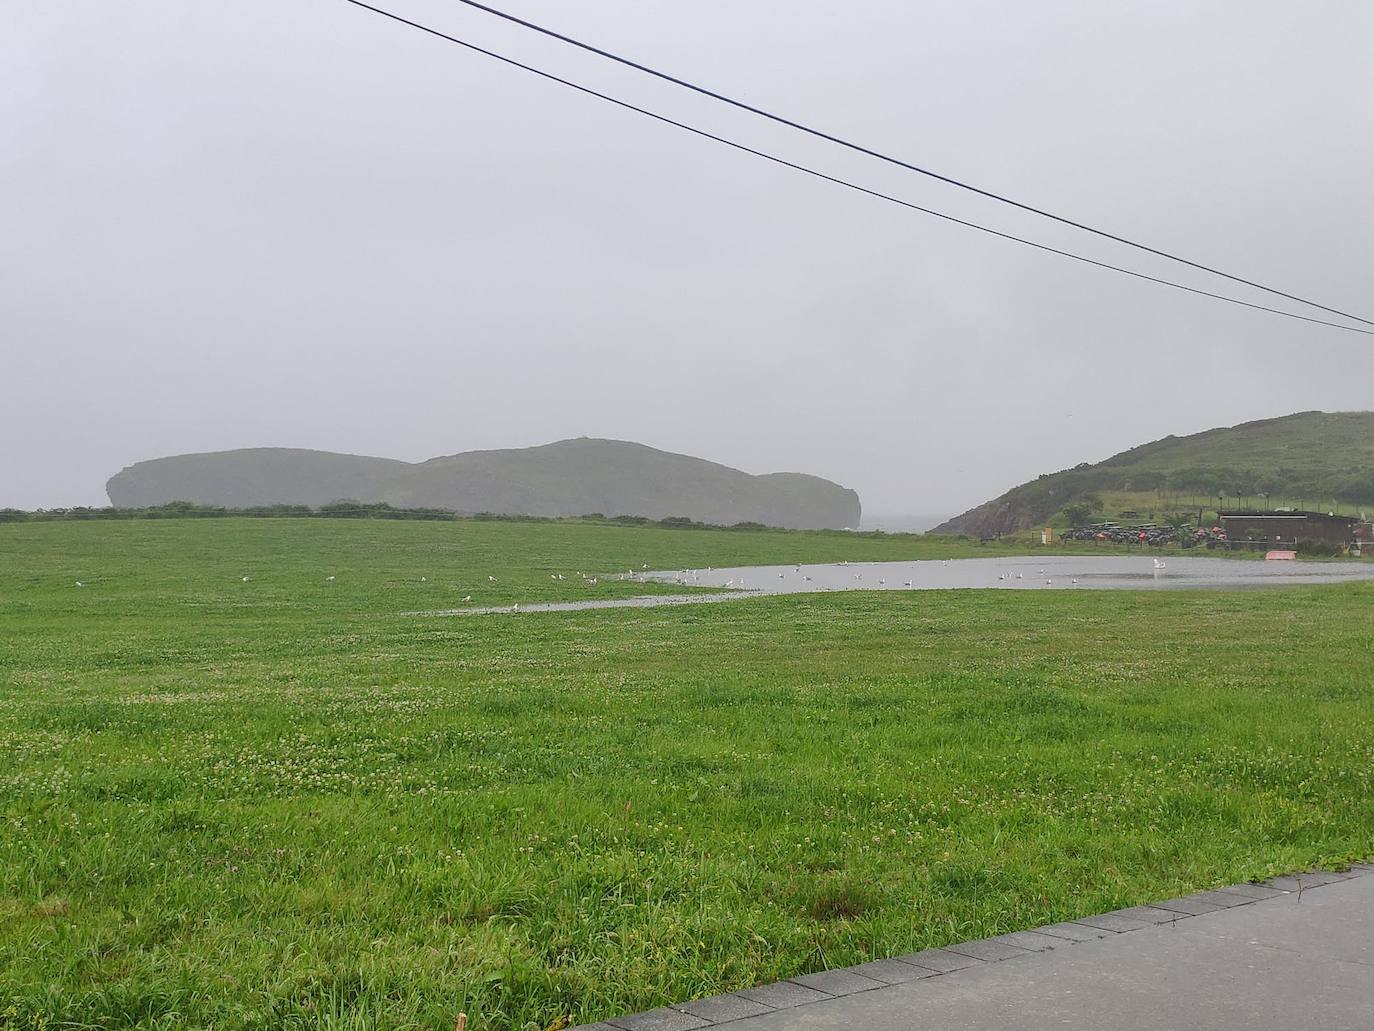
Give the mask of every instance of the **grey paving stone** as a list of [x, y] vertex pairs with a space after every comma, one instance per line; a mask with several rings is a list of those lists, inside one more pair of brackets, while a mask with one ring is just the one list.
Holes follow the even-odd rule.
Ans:
[[851, 968], [855, 973], [891, 984], [899, 984], [930, 977], [937, 976], [939, 971], [894, 959], [886, 959], [867, 963]]
[[1264, 886], [1268, 886], [1288, 892], [1296, 891], [1304, 887], [1295, 876], [1289, 875], [1281, 875], [1262, 882]]
[[1109, 915], [1114, 915], [1133, 920], [1137, 920], [1150, 924], [1158, 925], [1173, 923], [1180, 919], [1185, 919], [1190, 915], [1177, 911], [1160, 909], [1152, 905], [1130, 907], [1115, 911]]
[[999, 942], [1030, 951], [1044, 951], [1065, 945], [1064, 939], [1035, 931], [1034, 930], [1014, 932], [997, 936], [988, 940], [995, 942]]
[[1360, 874], [1349, 871], [1340, 872], [1336, 871], [1314, 871], [1306, 873], [1298, 874], [1299, 878], [1305, 887], [1316, 886], [1347, 880]]
[[578, 1025], [568, 1030], [570, 1031], [618, 1031], [610, 1025], [602, 1022], [597, 1023], [586, 1025]]
[[848, 969], [838, 969], [794, 977], [789, 980], [793, 983], [822, 992], [832, 996], [844, 996], [885, 986], [884, 982], [856, 973]]
[[828, 994], [789, 982], [778, 982], [771, 984], [740, 990], [735, 994], [755, 1002], [761, 1003], [775, 1009], [784, 1009], [830, 998]]
[[1171, 910], [1171, 911], [1190, 915], [1201, 915], [1221, 911], [1227, 907], [1198, 900], [1191, 897], [1183, 897], [1159, 902], [1151, 903], [1152, 908]]
[[941, 973], [945, 973], [975, 965], [979, 961], [970, 957], [953, 953], [945, 949], [933, 949], [896, 957], [901, 962], [913, 964]]
[[1284, 890], [1260, 884], [1242, 883], [1216, 889], [1220, 892], [1234, 894], [1257, 900], [1278, 897], [1288, 893]]
[[674, 1006], [674, 1008], [711, 1022], [718, 1023], [755, 1016], [772, 1011], [772, 1007], [746, 999], [732, 993], [700, 999]]
[[947, 946], [948, 951], [967, 956], [986, 962], [997, 962], [1026, 955], [1032, 951], [990, 939], [983, 939]]
[[1099, 939], [1107, 937], [1115, 932], [1072, 922], [1063, 922], [1055, 924], [1043, 926], [1037, 929], [1037, 933], [1042, 933], [1063, 939], [1072, 942], [1081, 942]]
[[1109, 913], [1096, 916], [1091, 916], [1079, 919], [1073, 922], [1102, 929], [1122, 933], [1141, 929], [1154, 924]]
[[1256, 899], [1218, 890], [1195, 892], [1187, 898], [1225, 908], [1229, 908], [1239, 905], [1252, 904]]
[[1284, 875], [1276, 877], [1264, 882], [1266, 885], [1291, 891], [1310, 889], [1349, 879], [1345, 874], [1335, 874], [1325, 871], [1303, 872], [1295, 875]]
[[1374, 875], [1323, 886], [1300, 901], [1292, 895], [1180, 922], [1178, 928], [1160, 927], [1114, 936], [1103, 943], [1039, 953], [1024, 961], [975, 965], [971, 970], [751, 1018], [722, 1026], [719, 1031], [1060, 1031], [1067, 1029], [1129, 1029], [1144, 1031], [1223, 1028], [1250, 1031], [1374, 1031], [1374, 979], [1368, 978], [1374, 911]]
[[669, 1008], [663, 1008], [623, 1017], [615, 1018], [608, 1022], [612, 1027], [628, 1031], [690, 1031], [709, 1026], [709, 1022], [699, 1017]]
[[1360, 862], [1362, 863], [1351, 863], [1351, 869], [1359, 871], [1362, 873], [1374, 873], [1374, 864], [1366, 863]]

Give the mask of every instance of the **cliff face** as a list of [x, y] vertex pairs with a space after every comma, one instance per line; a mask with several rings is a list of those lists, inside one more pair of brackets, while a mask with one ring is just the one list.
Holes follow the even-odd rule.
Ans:
[[700, 459], [661, 451], [630, 442], [581, 438], [532, 448], [464, 453], [417, 463], [294, 449], [256, 449], [176, 456], [137, 463], [114, 476], [106, 485], [112, 504], [123, 508], [183, 501], [232, 507], [278, 504], [320, 505], [337, 500], [383, 501], [400, 507], [435, 507], [460, 512], [568, 516], [595, 513], [663, 518], [681, 515], [702, 522], [725, 524], [752, 522], [792, 528], [858, 527], [861, 511], [858, 494], [829, 481], [803, 474], [779, 473], [756, 476]]
[[937, 526], [930, 532], [936, 534], [957, 534], [984, 538], [1045, 525], [1047, 521], [1061, 506], [1050, 501], [1037, 505], [1027, 503], [1016, 497], [1014, 491], [968, 511]]

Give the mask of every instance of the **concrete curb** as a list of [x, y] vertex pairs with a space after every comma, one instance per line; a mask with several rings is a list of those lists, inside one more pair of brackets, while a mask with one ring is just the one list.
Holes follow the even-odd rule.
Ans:
[[794, 978], [574, 1028], [569, 1031], [691, 1031], [725, 1024], [741, 1019], [928, 978], [956, 976], [958, 972], [1058, 948], [1092, 942], [1147, 928], [1193, 919], [1240, 906], [1251, 905], [1374, 873], [1374, 864], [1355, 863], [1345, 872], [1315, 871], [1279, 876], [1260, 883], [1244, 883], [1027, 930]]

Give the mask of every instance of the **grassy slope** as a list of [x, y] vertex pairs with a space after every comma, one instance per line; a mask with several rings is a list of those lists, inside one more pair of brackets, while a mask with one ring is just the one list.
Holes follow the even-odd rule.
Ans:
[[[1195, 493], [1164, 491], [1097, 491], [1103, 503], [1094, 515], [1113, 520], [1122, 518], [1121, 513], [1134, 511], [1144, 520], [1162, 521], [1178, 512], [1196, 519], [1200, 511], [1204, 523], [1211, 525], [1217, 521], [1218, 498]], [[1271, 509], [1285, 507], [1308, 509], [1313, 507], [1313, 499], [1273, 495], [1266, 499], [1248, 496], [1247, 507], [1267, 507]], [[1330, 498], [1320, 502], [1320, 508], [1344, 515], [1367, 517], [1374, 509], [1374, 505], [1343, 503], [1332, 504]], [[1044, 521], [1046, 525], [1065, 528], [1073, 523], [1061, 509]], [[1227, 497], [1227, 508], [1240, 506], [1238, 499]], [[1135, 520], [1131, 517], [1124, 517], [1128, 522]]]
[[1329, 507], [1333, 499], [1351, 505], [1374, 500], [1374, 412], [1331, 413], [1308, 412], [1180, 437], [1169, 437], [1129, 450], [1099, 463], [1042, 476], [946, 523], [949, 532], [990, 532], [997, 527], [977, 525], [990, 517], [1004, 530], [1025, 528], [1049, 521], [1062, 526], [1062, 510], [1085, 492], [1105, 493], [1134, 492], [1129, 508], [1174, 511], [1191, 507], [1182, 500], [1210, 499], [1211, 509], [1220, 490], [1232, 498], [1246, 494], [1254, 504], [1259, 492], [1272, 494], [1271, 505], [1281, 498], [1309, 507]]
[[915, 555], [944, 543], [559, 525], [229, 521], [0, 525], [0, 1011], [101, 1026], [448, 1028], [460, 1008], [476, 1015], [475, 1028], [543, 1028], [563, 1016], [591, 1019], [810, 970], [1040, 923], [1374, 850], [1374, 654], [1363, 618], [1374, 595], [1368, 586], [1215, 595], [938, 593], [790, 597], [681, 609], [427, 620], [395, 616], [477, 588], [502, 600], [581, 591], [548, 571]]
[[[1232, 480], [1273, 478], [1267, 486], [1275, 493], [1342, 496], [1355, 500], [1374, 500], [1374, 481], [1368, 472], [1374, 465], [1374, 412], [1308, 412], [1280, 418], [1256, 421], [1182, 437], [1171, 437], [1139, 447], [1107, 460], [1102, 466], [1161, 472], [1181, 479], [1184, 486], [1199, 490], [1249, 488], [1248, 493], [1267, 488], [1239, 483]], [[1219, 476], [1208, 476], [1214, 469]]]

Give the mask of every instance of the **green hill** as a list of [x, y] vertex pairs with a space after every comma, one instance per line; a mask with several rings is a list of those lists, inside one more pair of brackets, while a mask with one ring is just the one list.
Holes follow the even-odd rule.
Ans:
[[318, 506], [342, 499], [388, 503], [401, 507], [439, 508], [470, 514], [482, 512], [557, 517], [595, 513], [655, 518], [682, 517], [719, 525], [752, 522], [788, 528], [838, 528], [859, 526], [860, 504], [856, 493], [821, 478], [795, 473], [752, 475], [715, 463], [622, 441], [579, 438], [526, 449], [467, 452], [416, 463], [307, 450], [267, 448], [175, 456], [137, 463], [108, 480], [107, 493], [117, 507], [141, 507], [180, 501], [229, 507], [287, 504]]
[[1057, 514], [1088, 496], [1114, 495], [1118, 505], [1153, 509], [1188, 508], [1199, 498], [1214, 502], [1223, 492], [1233, 505], [1243, 497], [1256, 504], [1260, 496], [1325, 508], [1334, 502], [1357, 505], [1374, 502], [1374, 412], [1323, 413], [1315, 411], [1214, 429], [1183, 437], [1170, 436], [1120, 453], [1101, 462], [1043, 475], [942, 524], [932, 532], [984, 536], [1018, 531], [1055, 522]]

